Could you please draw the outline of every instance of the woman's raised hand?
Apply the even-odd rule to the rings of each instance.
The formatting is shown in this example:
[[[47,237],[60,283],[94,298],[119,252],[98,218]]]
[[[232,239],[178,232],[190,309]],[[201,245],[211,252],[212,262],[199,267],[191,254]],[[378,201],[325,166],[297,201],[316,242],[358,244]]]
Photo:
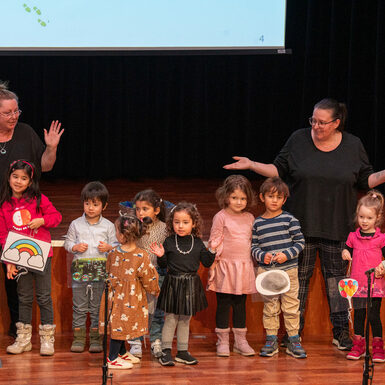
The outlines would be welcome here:
[[[245,157],[234,156],[233,159],[237,161],[236,162],[223,166],[223,168],[231,170],[233,169],[238,170],[243,170],[250,169],[252,162],[249,158]]]

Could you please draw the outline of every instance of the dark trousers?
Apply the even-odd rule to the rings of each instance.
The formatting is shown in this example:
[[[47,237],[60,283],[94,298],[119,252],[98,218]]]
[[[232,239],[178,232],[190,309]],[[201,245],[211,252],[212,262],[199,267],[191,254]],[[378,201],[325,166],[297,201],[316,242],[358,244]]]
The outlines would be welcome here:
[[[305,240],[305,249],[300,253],[298,263],[299,292],[298,297],[300,301],[300,334],[304,326],[304,319],[306,303],[309,287],[309,282],[315,268],[317,250],[319,254],[321,265],[321,269],[325,285],[329,307],[329,312],[330,310],[329,285],[328,278],[341,277],[345,276],[348,262],[342,259],[341,254],[343,248],[346,242],[335,241],[319,238],[307,237]],[[341,311],[339,312],[330,312],[330,316],[330,319],[333,326],[333,333],[334,337],[338,337],[342,330],[349,330],[348,311]]]
[[[373,337],[378,337],[382,338],[382,325],[380,317],[380,313],[382,298],[375,297],[370,300],[372,304],[369,313],[369,321],[372,331]],[[366,308],[359,305],[364,305],[363,301],[361,301],[361,298],[358,298],[359,301],[355,301],[357,298],[353,298],[354,318],[354,333],[357,335],[364,336],[365,330]],[[359,308],[356,309],[355,302],[358,302]]]
[[[118,356],[120,353],[120,355],[124,355],[126,353],[125,342],[126,341],[122,340],[110,339],[109,356],[109,360],[111,361],[115,360]]]
[[[3,269],[4,273],[5,289],[7,297],[7,302],[10,313],[11,323],[15,324],[15,323],[19,321],[19,304],[17,290],[17,281],[13,279],[7,279],[7,269],[6,264],[2,264]]]
[[[216,327],[222,329],[227,329],[229,326],[229,318],[230,310],[232,307],[233,313],[233,328],[245,328],[246,324],[246,294],[238,295],[223,293],[216,293],[217,302],[216,321]]]

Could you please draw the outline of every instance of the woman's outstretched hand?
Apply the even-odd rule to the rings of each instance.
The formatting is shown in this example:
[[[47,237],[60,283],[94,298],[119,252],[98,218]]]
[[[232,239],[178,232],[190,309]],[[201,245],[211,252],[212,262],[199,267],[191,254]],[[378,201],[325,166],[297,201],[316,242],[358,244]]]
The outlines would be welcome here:
[[[232,169],[239,170],[243,170],[250,169],[252,162],[249,158],[245,157],[234,156],[233,159],[237,161],[236,162],[223,166],[223,168],[230,170],[234,170]]]

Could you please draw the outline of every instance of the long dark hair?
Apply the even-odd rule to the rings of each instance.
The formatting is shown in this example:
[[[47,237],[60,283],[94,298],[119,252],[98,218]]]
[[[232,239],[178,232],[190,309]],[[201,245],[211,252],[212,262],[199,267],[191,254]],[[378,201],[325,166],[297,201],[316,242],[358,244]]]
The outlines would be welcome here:
[[[10,164],[8,170],[4,176],[1,188],[0,195],[0,206],[5,202],[11,203],[13,194],[12,190],[9,184],[9,180],[12,173],[17,170],[24,170],[30,179],[31,183],[23,193],[22,197],[28,201],[30,201],[36,198],[37,212],[40,208],[41,198],[41,194],[38,181],[38,178],[36,174],[35,165],[31,162],[24,160],[16,160]]]
[[[137,193],[133,200],[134,205],[138,201],[143,201],[147,202],[155,209],[159,208],[160,209],[159,213],[157,217],[160,221],[165,222],[166,218],[166,214],[165,205],[163,201],[157,192],[151,189],[146,189],[148,190],[144,190]]]

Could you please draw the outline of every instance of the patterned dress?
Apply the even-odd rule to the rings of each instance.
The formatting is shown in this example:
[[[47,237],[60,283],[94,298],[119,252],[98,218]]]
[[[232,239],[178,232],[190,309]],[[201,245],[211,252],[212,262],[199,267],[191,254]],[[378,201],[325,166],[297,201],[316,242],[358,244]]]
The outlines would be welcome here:
[[[156,269],[151,263],[147,252],[137,247],[136,249],[130,252],[125,252],[119,247],[112,250],[108,255],[106,267],[109,277],[110,282],[108,300],[108,308],[110,316],[109,321],[109,328],[112,339],[121,340],[130,340],[145,335],[148,330],[148,309],[147,305],[146,292],[156,296],[159,292],[158,277]],[[103,298],[101,304],[100,325],[101,331],[104,331],[104,300]]]

